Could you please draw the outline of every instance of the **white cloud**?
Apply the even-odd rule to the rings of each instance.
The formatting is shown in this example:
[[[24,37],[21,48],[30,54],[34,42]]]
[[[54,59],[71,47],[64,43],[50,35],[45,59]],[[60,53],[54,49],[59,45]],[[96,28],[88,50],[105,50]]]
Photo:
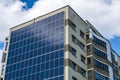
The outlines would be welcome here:
[[[119,13],[120,15],[120,4],[119,6],[120,0],[70,0],[72,1],[68,0],[41,0],[37,1],[31,9],[27,10],[27,11],[22,9],[22,6],[26,5],[18,0],[11,0],[13,1],[5,0],[7,1],[2,1],[0,5],[0,33],[1,31],[0,37],[0,41],[4,41],[4,39],[7,35],[8,37],[9,29],[9,28],[17,25],[24,22],[49,12],[66,5],[70,5],[83,19],[86,19],[92,23],[106,38],[113,38],[115,36],[120,36],[120,23],[119,25],[120,18]]]

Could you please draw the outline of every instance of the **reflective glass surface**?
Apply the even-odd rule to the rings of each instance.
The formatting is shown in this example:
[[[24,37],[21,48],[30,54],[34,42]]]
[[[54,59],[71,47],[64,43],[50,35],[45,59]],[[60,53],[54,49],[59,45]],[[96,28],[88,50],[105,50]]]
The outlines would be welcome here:
[[[63,80],[64,76],[63,77],[64,73],[64,12],[60,12],[60,13],[54,15],[39,21],[27,26],[23,28],[21,28],[12,32],[11,31],[11,35],[9,49],[7,63],[5,76],[5,80]]]

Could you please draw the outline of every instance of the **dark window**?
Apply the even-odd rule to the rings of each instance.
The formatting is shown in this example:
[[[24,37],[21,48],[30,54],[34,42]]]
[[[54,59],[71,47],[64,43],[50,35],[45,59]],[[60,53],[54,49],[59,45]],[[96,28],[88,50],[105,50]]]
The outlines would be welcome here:
[[[85,65],[85,58],[82,54],[81,56],[81,60]]]
[[[94,36],[93,37],[93,41],[97,44],[105,48],[106,48],[106,42],[103,41]]]
[[[96,72],[95,73],[95,80],[109,80],[109,78],[102,75]]]
[[[79,45],[82,50],[84,50],[85,46],[81,41]]]
[[[94,65],[98,68],[103,70],[108,71],[108,65],[102,63],[94,59]]]
[[[85,70],[81,68],[81,75],[85,77],[86,75],[86,71]]]
[[[3,78],[0,79],[3,80]]]
[[[77,80],[77,78],[73,77],[72,76],[72,80]]]
[[[84,50],[85,46],[82,42],[79,41],[77,39],[73,34],[72,36],[72,40],[76,45],[77,43],[77,41],[78,41],[78,46],[82,49]]]
[[[80,35],[84,40],[84,34],[80,29]]]
[[[87,45],[87,52],[91,51],[90,50],[90,45]]]
[[[88,78],[91,78],[92,76],[92,71],[88,71]]]
[[[89,38],[89,34],[86,35],[86,40],[90,39]]]
[[[112,58],[112,60],[116,61],[115,60],[115,55],[113,54],[111,54]]]
[[[71,68],[75,70],[76,72],[76,69],[77,65],[73,62],[71,64]]]
[[[113,64],[113,71],[116,72],[118,71],[118,67],[117,66]]]
[[[72,41],[75,43],[77,43],[77,40],[75,36],[73,34],[72,37]]]
[[[87,64],[90,64],[91,62],[91,58],[89,58],[91,57],[87,58]]]
[[[76,50],[73,48],[71,48],[71,51],[72,55],[76,56]]]
[[[2,68],[1,75],[5,74],[4,73],[4,69],[5,65],[2,65]]]
[[[2,62],[5,62],[6,58],[6,53],[3,53],[2,58]]]
[[[101,51],[94,47],[93,50],[94,53],[102,58],[107,59],[107,53],[105,53]]]
[[[114,80],[119,80],[119,78],[117,76],[113,75]]]
[[[75,32],[76,30],[76,25],[75,24],[71,22],[70,26]]]

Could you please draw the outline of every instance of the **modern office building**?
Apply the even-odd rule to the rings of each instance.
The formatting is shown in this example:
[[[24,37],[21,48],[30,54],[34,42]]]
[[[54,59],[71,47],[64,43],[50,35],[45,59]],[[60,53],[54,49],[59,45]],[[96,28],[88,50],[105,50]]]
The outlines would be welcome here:
[[[5,70],[3,67],[3,76],[3,80],[120,80],[120,58],[118,54],[113,50],[112,50],[110,42],[101,35],[88,21],[84,21],[70,6],[66,6],[64,7],[59,9],[29,21],[14,27],[10,29],[10,33],[8,38],[6,39],[5,52],[3,52],[6,57],[6,60],[4,56],[3,58]]]

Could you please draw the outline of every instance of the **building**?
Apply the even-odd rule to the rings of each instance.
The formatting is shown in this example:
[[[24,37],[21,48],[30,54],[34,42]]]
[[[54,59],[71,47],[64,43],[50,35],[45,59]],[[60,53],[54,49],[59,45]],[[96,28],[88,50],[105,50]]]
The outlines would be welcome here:
[[[1,73],[1,77],[0,80],[3,80],[4,78],[5,69],[6,63],[6,59],[8,51],[8,41],[9,41],[8,37],[6,37],[4,46],[3,50],[4,48],[2,55],[1,66],[2,64],[1,68],[1,72],[0,73]]]
[[[10,29],[10,34],[7,41],[7,45],[4,47],[8,47],[5,52],[7,55],[6,59],[3,58],[5,65],[4,64],[5,70],[3,70],[3,80],[120,80],[120,58],[118,54],[113,50],[112,50],[110,42],[101,35],[88,21],[84,21],[70,6],[66,6],[64,7],[44,15],[36,18],[32,20],[19,25],[14,27]]]

